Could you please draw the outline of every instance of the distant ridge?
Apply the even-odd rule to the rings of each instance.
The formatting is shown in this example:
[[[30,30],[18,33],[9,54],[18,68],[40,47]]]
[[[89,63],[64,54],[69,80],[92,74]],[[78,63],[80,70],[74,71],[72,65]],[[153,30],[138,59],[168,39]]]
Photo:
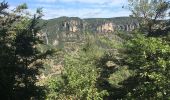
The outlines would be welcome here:
[[[85,33],[96,34],[104,34],[113,33],[120,30],[122,31],[126,31],[128,32],[133,30],[139,26],[139,25],[136,19],[129,17],[123,17],[105,18],[86,18],[82,19],[78,17],[70,17],[62,16],[64,17],[55,18],[47,20],[41,20],[39,24],[46,23],[46,24],[43,28],[42,32],[46,32],[48,36],[50,42],[53,43],[54,43],[55,40],[60,40],[64,41],[70,39],[70,38],[74,39],[81,38],[81,36],[80,35]]]

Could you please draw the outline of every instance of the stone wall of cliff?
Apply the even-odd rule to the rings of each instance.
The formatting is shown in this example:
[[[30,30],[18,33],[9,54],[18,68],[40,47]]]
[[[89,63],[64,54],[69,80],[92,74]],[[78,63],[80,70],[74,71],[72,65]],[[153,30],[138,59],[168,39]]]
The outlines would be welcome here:
[[[68,18],[64,20],[62,20],[61,19],[60,24],[58,23],[54,23],[57,25],[56,30],[57,28],[60,32],[63,31],[61,32],[73,33],[85,31],[89,31],[95,33],[109,33],[113,32],[112,33],[116,31],[116,30],[131,31],[138,27],[138,23],[134,21],[126,23],[124,22],[118,24],[114,22],[115,21],[110,19],[108,20],[101,20],[93,22],[88,20],[89,19],[78,19]]]
[[[44,30],[48,32],[46,32],[48,36],[49,40],[52,44],[57,45],[61,42],[59,41],[67,41],[82,40],[83,38],[83,33],[100,34],[114,33],[115,32],[119,30],[126,31],[131,31],[138,27],[139,26],[137,21],[133,19],[128,17],[124,18],[111,18],[103,19],[105,18],[91,19],[82,19],[74,17],[60,17],[62,18],[58,18],[45,21],[47,22],[46,28],[45,26]]]

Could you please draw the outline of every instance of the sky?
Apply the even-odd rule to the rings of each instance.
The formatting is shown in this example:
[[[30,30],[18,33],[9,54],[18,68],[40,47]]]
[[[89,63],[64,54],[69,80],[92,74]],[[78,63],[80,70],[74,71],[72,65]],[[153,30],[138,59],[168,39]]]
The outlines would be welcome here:
[[[10,8],[15,8],[17,5],[25,3],[27,4],[30,11],[31,12],[37,11],[36,10],[36,8],[43,8],[44,19],[50,19],[59,17],[64,16],[72,17],[89,18],[107,18],[125,16],[129,16],[130,12],[128,9],[122,8],[122,6],[126,6],[127,4],[127,0],[4,0],[7,1],[10,6]],[[4,1],[2,0],[0,0],[0,1]]]

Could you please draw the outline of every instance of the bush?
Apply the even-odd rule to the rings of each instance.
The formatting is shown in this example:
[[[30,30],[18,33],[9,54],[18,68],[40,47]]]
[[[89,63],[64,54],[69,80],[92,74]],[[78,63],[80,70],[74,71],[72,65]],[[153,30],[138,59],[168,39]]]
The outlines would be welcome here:
[[[137,37],[130,41],[128,44],[127,52],[128,56],[126,61],[128,64],[130,69],[134,70],[136,74],[137,79],[139,79],[135,81],[138,81],[138,85],[130,91],[128,97],[132,98],[143,99],[170,99],[170,88],[169,90],[170,79],[169,74],[170,76],[170,47],[167,42],[160,38],[148,37],[146,37],[142,35],[137,35]]]
[[[101,90],[97,88],[97,83],[96,83],[99,76],[99,71],[97,67],[95,65],[95,60],[99,58],[102,54],[102,51],[98,48],[93,47],[89,45],[88,46],[86,45],[85,47],[76,54],[69,54],[65,56],[64,72],[62,74],[59,78],[50,80],[49,84],[48,85],[49,89],[47,97],[47,99],[51,100],[56,99],[66,99],[64,100],[72,99],[76,100],[78,99],[93,100],[91,99],[98,100],[102,100],[103,96],[107,95],[107,91],[105,90]]]

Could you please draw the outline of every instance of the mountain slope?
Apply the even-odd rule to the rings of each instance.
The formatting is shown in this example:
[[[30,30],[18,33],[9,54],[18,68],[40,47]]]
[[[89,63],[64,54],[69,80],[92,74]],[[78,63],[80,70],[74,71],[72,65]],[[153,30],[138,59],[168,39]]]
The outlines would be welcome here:
[[[44,20],[40,21],[41,24],[44,23],[46,24],[42,31],[43,34],[42,35],[46,37],[46,40],[48,37],[48,40],[51,44],[56,45],[63,42],[70,42],[81,41],[83,38],[85,33],[89,33],[95,35],[99,35],[97,34],[104,35],[111,34],[121,30],[122,31],[131,31],[139,26],[137,20],[130,17],[125,17],[107,18],[93,18],[81,19],[77,17],[60,17],[58,18],[51,19],[47,20]]]

